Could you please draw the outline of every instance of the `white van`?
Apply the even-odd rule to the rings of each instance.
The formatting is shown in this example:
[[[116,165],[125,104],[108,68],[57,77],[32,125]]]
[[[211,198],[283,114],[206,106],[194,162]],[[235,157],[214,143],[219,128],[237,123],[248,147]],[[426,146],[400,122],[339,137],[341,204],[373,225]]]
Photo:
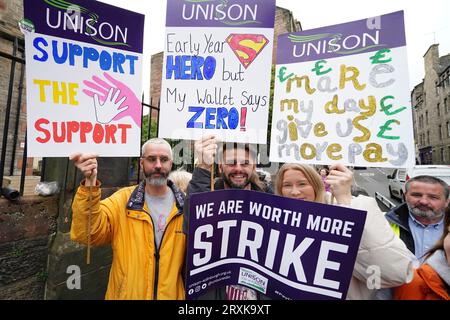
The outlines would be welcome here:
[[[391,198],[395,197],[404,202],[405,182],[411,178],[421,175],[427,175],[431,176],[436,177],[444,181],[450,185],[450,165],[418,165],[411,168],[405,169],[395,169],[392,174],[387,176],[388,180],[389,192]]]

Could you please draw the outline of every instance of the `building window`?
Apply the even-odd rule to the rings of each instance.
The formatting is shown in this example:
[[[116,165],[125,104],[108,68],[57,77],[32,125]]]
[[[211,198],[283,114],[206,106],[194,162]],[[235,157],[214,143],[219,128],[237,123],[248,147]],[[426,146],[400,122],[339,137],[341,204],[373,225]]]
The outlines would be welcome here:
[[[450,101],[449,103],[450,99],[450,95],[448,100],[447,98],[445,99],[446,103],[445,107],[447,115],[449,112],[450,114]]]
[[[446,97],[444,100],[444,108],[447,114],[448,111],[447,100],[447,99]]]
[[[426,111],[425,118],[426,125],[430,124],[429,123],[428,118],[428,111]]]
[[[441,141],[443,137],[442,132],[442,125],[439,125],[439,138]]]
[[[445,123],[447,124],[447,136],[450,137],[450,122]]]
[[[444,148],[441,148],[441,163],[445,163]]]
[[[440,105],[438,102],[437,107],[437,115],[439,118],[440,114]]]
[[[430,144],[430,133],[431,132],[427,131],[427,142],[429,146]]]

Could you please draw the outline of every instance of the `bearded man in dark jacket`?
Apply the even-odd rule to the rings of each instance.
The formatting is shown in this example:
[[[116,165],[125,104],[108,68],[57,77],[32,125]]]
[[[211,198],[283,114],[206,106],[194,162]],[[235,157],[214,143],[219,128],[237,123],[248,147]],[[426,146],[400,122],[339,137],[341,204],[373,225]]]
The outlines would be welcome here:
[[[232,143],[234,144],[224,144],[219,156],[218,165],[220,176],[214,183],[214,190],[229,189],[235,189],[252,190],[264,192],[273,193],[271,189],[260,180],[256,170],[256,159],[255,152],[246,144]],[[211,171],[218,148],[217,141],[214,136],[207,136],[195,142],[195,148],[196,164],[191,181],[188,186],[186,199],[184,207],[184,231],[188,234],[189,208],[189,196],[195,193],[211,191]],[[201,300],[205,299],[210,300],[264,300],[269,298],[252,289],[239,285],[230,285],[211,290],[199,298]]]

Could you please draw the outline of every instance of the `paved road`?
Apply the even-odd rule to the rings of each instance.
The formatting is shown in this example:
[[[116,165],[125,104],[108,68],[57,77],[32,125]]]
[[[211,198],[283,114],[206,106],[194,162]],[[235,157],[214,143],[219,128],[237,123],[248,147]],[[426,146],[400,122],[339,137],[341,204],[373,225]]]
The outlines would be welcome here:
[[[381,168],[368,168],[365,170],[354,170],[354,184],[366,190],[370,196],[374,197],[376,192],[380,193],[384,196],[390,201],[396,205],[400,203],[398,199],[390,198],[388,188],[388,182],[387,175],[392,173],[393,169]]]

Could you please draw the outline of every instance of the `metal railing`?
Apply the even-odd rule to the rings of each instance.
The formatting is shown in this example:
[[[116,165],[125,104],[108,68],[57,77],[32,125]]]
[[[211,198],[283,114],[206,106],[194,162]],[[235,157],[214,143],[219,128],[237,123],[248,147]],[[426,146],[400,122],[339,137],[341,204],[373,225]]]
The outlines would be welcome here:
[[[0,186],[3,190],[3,182],[5,174],[5,170],[6,162],[9,161],[8,172],[10,176],[14,175],[14,170],[16,158],[17,144],[19,137],[20,114],[24,84],[25,62],[24,40],[4,32],[0,30],[0,39],[11,43],[12,47],[12,54],[0,50],[0,61],[5,59],[11,63],[8,84],[8,88],[5,107],[3,113],[4,121],[0,159]],[[27,164],[26,149],[26,142],[25,144],[22,157],[22,167],[20,183],[20,194],[23,195],[26,169]],[[19,83],[17,87],[18,93],[17,101],[15,107],[17,108],[13,111],[13,96],[15,87],[16,69],[17,64],[20,64],[20,68]],[[16,116],[12,132],[10,129],[11,115],[14,111]],[[7,159],[7,148],[11,147],[11,156]],[[8,138],[12,135],[13,139],[12,144],[8,145]]]

